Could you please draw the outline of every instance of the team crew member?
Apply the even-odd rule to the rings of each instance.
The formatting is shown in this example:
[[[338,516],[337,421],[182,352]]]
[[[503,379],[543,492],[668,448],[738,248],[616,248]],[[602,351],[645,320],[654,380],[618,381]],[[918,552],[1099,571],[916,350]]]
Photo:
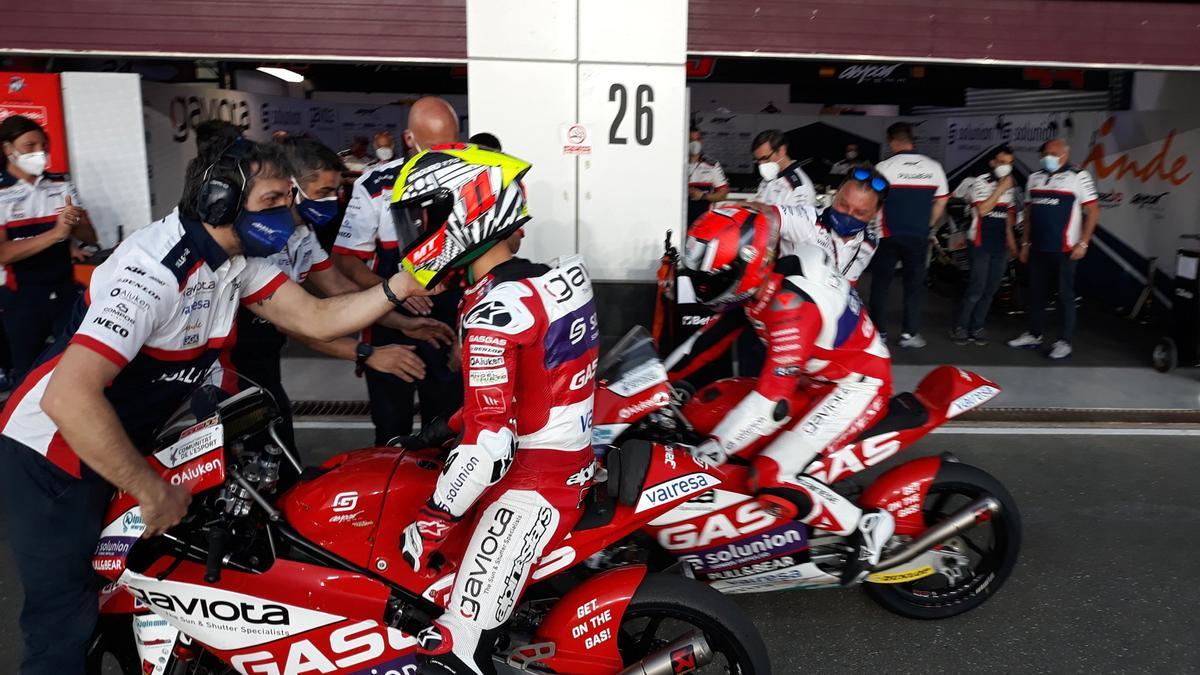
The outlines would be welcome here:
[[[581,516],[580,504],[595,471],[589,427],[578,423],[592,414],[599,335],[591,284],[581,257],[569,257],[553,268],[514,257],[505,240],[529,218],[520,181],[530,165],[513,157],[467,145],[420,153],[404,167],[395,188],[395,206],[423,225],[423,234],[403,262],[426,285],[434,283],[454,266],[467,266],[474,284],[465,294],[462,312],[464,405],[455,422],[462,434],[418,519],[405,530],[400,543],[404,558],[417,572],[424,572],[452,529],[470,514],[472,533],[444,614],[418,636],[422,649],[432,655],[420,663],[418,673],[492,673],[481,632],[502,626],[516,607],[533,565],[546,549],[568,534]],[[486,185],[479,201],[465,200],[466,188]],[[484,569],[482,577],[466,571]]]
[[[853,537],[859,550],[849,556],[842,581],[852,583],[877,562],[895,527],[891,515],[884,512],[865,512],[821,482],[802,472],[820,454],[841,448],[885,412],[891,388],[890,356],[851,285],[833,269],[828,255],[817,246],[801,245],[790,255],[774,260],[779,231],[770,214],[740,206],[718,208],[689,227],[683,264],[691,272],[698,299],[721,314],[681,345],[665,362],[673,380],[686,377],[717,356],[735,335],[750,325],[767,347],[768,358],[751,392],[714,427],[710,438],[692,451],[705,462],[720,464],[750,448],[758,439],[783,431],[751,461],[759,499],[785,518],[795,518],[823,530]],[[805,409],[789,410],[796,390],[808,381],[826,389],[818,389]]]
[[[72,184],[66,175],[46,172],[49,140],[43,129],[31,119],[17,115],[0,122],[0,140],[6,160],[6,172],[13,180],[5,187],[0,187],[0,264],[5,268],[8,297],[3,315],[16,376],[21,378],[45,348],[47,339],[64,328],[78,293],[74,280],[70,238],[75,237],[89,244],[97,243],[96,234]]]
[[[833,164],[830,169],[831,177],[845,176],[853,169],[863,163],[859,158],[858,145],[854,143],[850,143],[845,146],[844,156]]]
[[[751,150],[759,173],[762,179],[753,201],[774,205],[815,205],[815,191],[812,181],[802,169],[799,162],[789,157],[787,144],[782,131],[771,129],[758,134],[753,141]]]
[[[395,158],[395,140],[393,134],[389,131],[384,130],[376,133],[374,137],[374,153],[378,162],[388,162]]]
[[[853,286],[870,263],[878,244],[877,236],[869,225],[878,215],[885,201],[889,188],[886,180],[877,173],[865,168],[855,168],[842,182],[830,206],[820,211],[810,206],[777,206],[780,223],[780,256],[792,255],[800,246],[814,244],[825,250],[838,274],[846,278]],[[758,211],[765,212],[772,207],[761,204],[751,203]]]
[[[703,144],[703,134],[697,127],[691,126],[689,138],[688,193],[688,223],[692,222],[710,208],[712,204],[725,199],[729,192],[729,184],[722,167],[718,161],[702,156]]]
[[[886,340],[890,289],[898,260],[903,270],[904,304],[902,331],[898,344],[907,348],[922,348],[927,342],[920,334],[925,288],[930,229],[943,215],[949,195],[945,174],[940,162],[915,152],[912,126],[900,121],[887,128],[887,137],[893,156],[879,163],[876,168],[891,184],[890,196],[883,211],[882,236],[873,266],[870,293],[870,314]]]
[[[963,296],[956,325],[950,335],[951,340],[960,345],[972,343],[983,346],[988,342],[983,333],[983,325],[1010,258],[1018,254],[1013,230],[1016,212],[1016,192],[1012,171],[1014,155],[1010,148],[1003,146],[996,150],[990,162],[992,169],[989,173],[964,180],[954,194],[972,203],[972,221],[967,233],[970,250],[970,275],[967,288]]]
[[[1061,338],[1053,344],[1048,356],[1053,359],[1063,359],[1071,354],[1076,317],[1074,280],[1076,263],[1085,256],[1099,218],[1098,198],[1092,176],[1086,171],[1069,163],[1069,147],[1063,139],[1055,139],[1044,144],[1041,162],[1042,170],[1031,175],[1026,185],[1025,226],[1022,235],[1020,261],[1029,264],[1030,301],[1028,310],[1029,330],[1007,343],[1012,348],[1036,348],[1042,346],[1048,286],[1056,281],[1063,322]]]
[[[335,269],[317,240],[314,228],[326,225],[337,216],[337,195],[343,165],[336,153],[317,141],[305,138],[291,138],[281,144],[295,173],[297,200],[292,208],[295,229],[283,249],[267,259],[294,281],[314,288],[326,297],[358,291],[359,287]],[[291,418],[289,398],[282,386],[281,352],[287,338],[268,321],[243,306],[237,315],[237,339],[229,355],[235,371],[271,392],[288,422]],[[348,337],[327,342],[299,337],[300,341],[315,351],[357,363],[359,367],[390,374],[410,382],[423,376],[424,365],[411,346],[392,345],[376,348]],[[417,339],[438,339],[447,345],[454,341],[453,331],[446,325],[430,319],[403,316],[394,312],[381,319],[380,323]]]
[[[362,289],[378,284],[380,279],[398,271],[401,251],[419,235],[408,222],[397,222],[389,209],[393,185],[406,160],[401,158],[374,167],[357,180],[333,250],[334,264]],[[383,444],[395,437],[412,434],[414,416],[414,393],[419,396],[421,422],[427,426],[434,418],[448,419],[462,404],[461,378],[448,365],[450,350],[431,346],[423,341],[414,341],[392,329],[375,325],[363,339],[371,345],[408,344],[415,346],[425,365],[425,377],[414,385],[394,376],[369,370],[365,373],[377,443]],[[405,138],[410,147],[423,149],[458,141],[458,116],[446,100],[426,96],[411,106]],[[417,298],[406,304],[410,314],[430,317],[448,325],[455,323],[460,294],[447,292],[433,298]]]
[[[26,595],[21,620],[25,643],[23,674],[83,673],[85,651],[96,622],[99,605],[90,562],[112,487],[128,492],[140,503],[147,536],[159,534],[182,520],[190,500],[188,488],[165,483],[137,451],[150,443],[155,429],[183,402],[230,338],[238,305],[245,305],[289,333],[327,340],[356,331],[387,314],[401,298],[425,291],[407,274],[396,274],[382,287],[328,299],[315,299],[263,258],[281,250],[291,233],[292,171],[279,148],[242,141],[199,157],[190,163],[178,211],[133,233],[95,273],[87,297],[75,308],[73,322],[11,397],[0,416],[0,490],[8,501],[8,530]]]

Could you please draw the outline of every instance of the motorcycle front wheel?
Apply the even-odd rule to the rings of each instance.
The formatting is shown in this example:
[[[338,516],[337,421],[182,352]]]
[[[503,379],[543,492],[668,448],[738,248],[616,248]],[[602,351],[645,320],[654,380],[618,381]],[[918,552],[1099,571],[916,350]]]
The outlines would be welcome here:
[[[990,496],[1000,501],[1002,509],[988,520],[945,542],[942,547],[962,562],[952,568],[953,574],[937,573],[908,583],[888,584],[864,583],[868,596],[889,611],[910,618],[927,620],[949,618],[969,611],[984,603],[1001,588],[1014,568],[1021,545],[1021,520],[1015,501],[999,481],[981,469],[955,462],[945,462],[930,487],[923,505],[923,514],[926,525],[932,525],[977,499]]]
[[[765,675],[771,672],[768,653],[761,636],[749,617],[728,597],[692,579],[668,574],[647,574],[623,616],[618,635],[618,649],[626,666],[631,665],[688,633],[696,631],[702,633],[714,655],[711,663],[695,671],[700,674]]]

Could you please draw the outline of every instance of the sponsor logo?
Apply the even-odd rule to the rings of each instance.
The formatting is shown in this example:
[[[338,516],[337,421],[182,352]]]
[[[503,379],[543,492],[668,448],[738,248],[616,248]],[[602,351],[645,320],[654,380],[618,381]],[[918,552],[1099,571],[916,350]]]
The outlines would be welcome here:
[[[506,305],[499,301],[488,301],[480,304],[469,312],[463,321],[463,327],[488,327],[501,328],[509,325],[513,320],[512,313]]]
[[[148,295],[155,300],[161,300],[161,297],[154,290],[135,280],[128,278],[121,278],[116,282],[119,284],[131,286],[139,290]],[[110,293],[110,296],[116,297],[118,295],[115,291]],[[138,297],[136,296],[128,296],[122,295],[122,297]]]
[[[453,502],[466,482],[470,474],[478,467],[480,460],[479,456],[472,456],[467,460],[466,464],[459,469],[456,477],[451,479],[449,488],[446,495],[446,502]],[[447,461],[444,472],[453,466],[457,455],[452,455]]]
[[[544,282],[545,288],[558,303],[565,303],[571,300],[577,292],[587,288],[588,284],[587,274],[582,264],[575,264],[563,269],[558,273],[546,278]]]
[[[443,537],[450,530],[450,524],[444,521],[434,519],[432,520],[419,520],[415,522],[418,530],[423,536],[433,538]]]
[[[504,408],[504,395],[500,389],[495,387],[491,387],[475,391],[476,402],[479,407],[486,410],[499,410]]]
[[[288,625],[290,620],[288,608],[279,604],[251,602],[234,602],[226,600],[211,600],[199,597],[183,597],[170,593],[146,590],[132,586],[127,586],[129,591],[148,605],[165,611],[169,613],[195,619],[205,619],[226,622],[242,622],[254,625]]]
[[[168,468],[174,468],[182,465],[195,458],[221,447],[223,438],[223,427],[217,424],[213,424],[197,430],[189,430],[190,434],[171,446],[155,454],[156,459]]]
[[[127,534],[131,533],[140,534],[145,531],[144,521],[139,509],[126,511],[122,518],[122,533]]]
[[[999,390],[989,385],[985,385],[977,388],[953,401],[949,407],[947,413],[947,418],[952,418],[977,406],[989,400],[999,394]]]
[[[164,383],[177,382],[189,384],[193,384],[201,380],[209,370],[207,368],[187,367],[183,369],[159,375],[153,382]]]
[[[221,471],[223,467],[221,458],[215,458],[205,462],[199,463],[194,466],[189,467],[178,473],[171,475],[170,482],[174,485],[182,485],[186,483],[196,482],[208,474],[217,471]]]
[[[330,505],[331,509],[335,512],[342,513],[355,510],[358,504],[359,496],[357,491],[341,492],[335,495]]]
[[[1116,125],[1117,117],[1108,117],[1098,130],[1097,136],[1081,168],[1094,170],[1096,177],[1102,180],[1116,174],[1116,179],[1124,179],[1130,174],[1144,184],[1154,180],[1160,180],[1179,187],[1192,176],[1192,171],[1188,171],[1189,156],[1182,153],[1172,154],[1171,150],[1177,131],[1172,128],[1162,141],[1158,151],[1153,157],[1141,164],[1131,158],[1128,152],[1119,153],[1109,162],[1110,153],[1102,140],[1112,133]]]
[[[593,380],[597,366],[597,361],[593,359],[583,370],[575,374],[572,378],[569,387],[571,391],[581,389]]]
[[[201,281],[186,288],[183,293],[184,297],[189,298],[196,294],[203,293],[208,293],[214,291],[216,287],[216,283],[212,280]]]
[[[495,368],[497,369],[475,370],[471,370],[468,377],[469,385],[473,387],[488,387],[494,385],[503,384],[509,381],[507,368]]]
[[[210,308],[212,302],[208,299],[197,299],[189,305],[185,305],[180,309],[184,315],[190,314],[194,311]]]
[[[652,397],[638,402],[621,409],[618,413],[618,418],[622,420],[626,420],[646,411],[659,409],[668,405],[670,398],[668,393],[660,391],[655,393]]]
[[[658,533],[658,542],[667,550],[679,550],[694,549],[707,546],[716,541],[724,539],[736,539],[746,535],[766,529],[776,522],[776,518],[767,512],[755,501],[751,500],[741,505],[730,515],[723,513],[716,513],[704,519],[702,523],[691,521],[663,528]]]
[[[1163,197],[1171,193],[1164,192],[1156,194],[1138,193],[1134,195],[1131,201],[1132,205],[1140,207],[1151,207],[1158,206]]]
[[[504,348],[496,346],[477,344],[472,344],[468,346],[468,355],[491,356],[502,356],[505,352]],[[487,337],[485,336],[471,336],[474,337]]]
[[[592,462],[568,478],[566,484],[570,486],[582,486],[590,484],[595,475],[596,469],[595,462]]]
[[[903,65],[901,62],[889,65],[853,65],[845,68],[838,74],[837,79],[854,81],[857,85],[867,81],[874,82],[881,82],[894,79],[895,71]],[[901,77],[897,79],[905,79]]]
[[[95,555],[100,556],[126,556],[137,539],[136,537],[107,537],[100,540],[95,551]]]
[[[415,657],[410,655],[382,663],[377,661],[389,652],[410,651],[416,643],[415,639],[404,635],[398,630],[384,627],[376,621],[366,620],[331,631],[326,642],[323,638],[298,639],[276,654],[263,650],[235,655],[228,662],[237,672],[249,675],[298,675],[305,673],[363,672],[384,675],[412,675],[416,672]],[[358,668],[369,664],[370,668],[364,671]]]
[[[130,334],[127,328],[116,324],[113,320],[102,317],[95,317],[92,321],[92,323],[103,327],[123,338],[128,338]]]
[[[714,317],[708,316],[698,316],[686,315],[681,318],[681,326],[704,326]]]
[[[200,341],[200,336],[197,334],[191,334],[183,336],[182,345],[186,347],[198,345]]]
[[[801,370],[798,366],[784,366],[782,367],[778,367],[774,369],[774,374],[781,377],[792,377],[800,374]]]
[[[145,276],[146,274],[145,270],[135,266],[125,266],[124,270],[136,275],[141,276]]]
[[[803,474],[827,485],[835,482],[844,476],[861,471],[865,468],[876,465],[892,456],[902,448],[902,443],[898,440],[899,432],[890,432],[869,438],[856,445],[848,445],[814,462],[804,469]]]
[[[748,576],[764,572],[768,572],[793,566],[796,562],[790,555],[775,559],[756,563],[732,569],[716,571],[705,573],[709,579],[730,579]]]
[[[331,524],[348,523],[354,523],[358,516],[364,512],[360,510],[355,512],[335,515],[330,517],[327,522]]]
[[[648,509],[663,505],[689,495],[709,489],[721,483],[720,479],[706,473],[694,472],[647,488],[641,494],[635,512],[641,512]]]
[[[508,343],[506,338],[494,336],[473,334],[468,336],[468,343],[479,343],[491,345],[495,345],[501,347],[506,347]]]
[[[501,507],[496,510],[486,528],[484,536],[470,561],[466,565],[467,580],[463,585],[463,593],[458,610],[463,617],[470,619],[478,617],[482,608],[480,598],[490,585],[499,561],[498,554],[507,540],[508,529],[516,515],[511,509]]]
[[[629,397],[641,392],[657,384],[667,381],[667,374],[664,366],[659,360],[653,359],[635,368],[610,385],[609,390],[622,397]]]
[[[110,297],[118,297],[131,302],[135,304],[144,310],[150,308],[150,305],[148,301],[126,289],[120,288],[114,288],[109,293]]]
[[[1097,193],[1101,208],[1110,208],[1120,206],[1124,200],[1124,195],[1122,192],[1103,192]]]
[[[481,367],[486,368],[504,366],[504,361],[503,357],[497,356],[483,357],[485,356],[475,356],[473,355],[469,357],[469,367]]]
[[[509,572],[504,578],[504,587],[496,603],[495,618],[497,622],[504,622],[511,614],[525,571],[532,565],[539,546],[554,521],[552,509],[544,508],[539,509],[532,526],[526,533],[520,550],[512,562]]]
[[[924,566],[916,569],[897,572],[890,571],[875,573],[868,576],[866,580],[872,583],[892,584],[912,581],[932,575],[936,572],[932,566]]]

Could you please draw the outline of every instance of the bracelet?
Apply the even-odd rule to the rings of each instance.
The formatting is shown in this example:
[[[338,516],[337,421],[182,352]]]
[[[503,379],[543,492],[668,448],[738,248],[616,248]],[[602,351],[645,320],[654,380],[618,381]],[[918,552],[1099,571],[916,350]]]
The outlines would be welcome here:
[[[1025,248],[1031,246],[1031,243],[1029,242],[1023,242],[1021,245],[1022,248]]]
[[[388,279],[384,279],[381,285],[388,301],[397,309],[403,309],[403,301],[397,297],[395,293],[390,288]]]
[[[1081,242],[1077,244],[1077,246],[1081,246],[1083,249],[1087,249],[1088,248],[1088,244],[1083,242]]]

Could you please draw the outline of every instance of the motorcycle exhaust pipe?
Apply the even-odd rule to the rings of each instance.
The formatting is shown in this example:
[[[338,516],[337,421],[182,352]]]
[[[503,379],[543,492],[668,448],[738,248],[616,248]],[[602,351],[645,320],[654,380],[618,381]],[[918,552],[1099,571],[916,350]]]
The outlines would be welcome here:
[[[904,547],[872,568],[871,573],[885,571],[907,563],[933,547],[955,536],[972,528],[982,520],[1001,512],[1002,506],[997,499],[989,496],[974,501],[945,520],[934,525]]]
[[[643,659],[620,671],[619,675],[673,675],[693,672],[711,663],[713,657],[713,653],[706,640],[699,632],[694,631],[677,639],[668,645],[652,653]]]

